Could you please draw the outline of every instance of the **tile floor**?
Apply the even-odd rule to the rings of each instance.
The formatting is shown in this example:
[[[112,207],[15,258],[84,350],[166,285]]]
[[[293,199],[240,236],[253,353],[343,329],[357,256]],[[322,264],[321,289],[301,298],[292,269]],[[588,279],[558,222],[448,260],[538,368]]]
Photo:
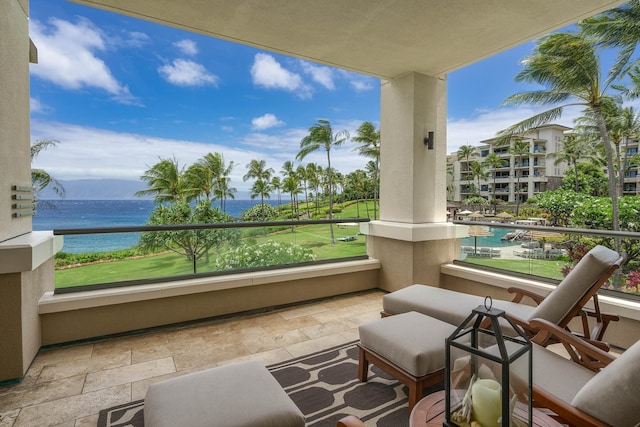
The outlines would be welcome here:
[[[198,370],[249,359],[259,359],[266,365],[273,364],[357,339],[359,325],[377,319],[382,307],[381,290],[339,297],[258,314],[215,320],[136,335],[40,351],[20,384],[0,387],[0,427],[21,426],[37,427],[44,426],[82,427],[96,426],[99,410],[116,405],[144,398],[147,387],[152,383]]]

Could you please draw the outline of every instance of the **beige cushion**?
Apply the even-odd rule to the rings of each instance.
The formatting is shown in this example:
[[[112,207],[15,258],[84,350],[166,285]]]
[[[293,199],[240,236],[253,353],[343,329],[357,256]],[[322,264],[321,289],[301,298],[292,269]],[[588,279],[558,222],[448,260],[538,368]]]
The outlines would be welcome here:
[[[624,352],[615,360],[596,375],[583,387],[579,391],[571,402],[573,406],[612,426],[623,427],[631,427],[640,424],[640,341],[636,343]]]
[[[533,368],[533,384],[549,392],[564,401],[570,403],[578,391],[594,377],[596,373],[569,359],[536,344],[533,344]]]
[[[558,285],[555,290],[548,295],[538,307],[530,313],[528,319],[540,318],[556,324],[566,317],[577,301],[585,295],[588,291],[615,262],[619,257],[618,253],[603,246],[598,245],[589,251],[576,265],[573,269]]]
[[[189,374],[151,385],[145,395],[144,418],[146,427],[173,427],[178,426],[201,427],[247,427],[305,427],[305,417],[266,368],[259,361],[250,361]]]
[[[485,298],[483,297],[425,285],[416,284],[383,296],[383,310],[392,314],[414,311],[430,316],[450,324],[458,326],[471,314],[473,309],[484,304]],[[501,309],[508,313],[523,319],[528,319],[534,308],[525,304],[493,299],[493,307]],[[507,327],[506,322],[501,321],[502,327]],[[514,333],[513,329],[509,327],[510,332]]]
[[[445,362],[445,340],[455,331],[456,327],[449,324],[416,312],[409,312],[384,318],[359,326],[359,332],[361,345],[371,350],[416,377],[420,377],[434,372],[444,368]]]

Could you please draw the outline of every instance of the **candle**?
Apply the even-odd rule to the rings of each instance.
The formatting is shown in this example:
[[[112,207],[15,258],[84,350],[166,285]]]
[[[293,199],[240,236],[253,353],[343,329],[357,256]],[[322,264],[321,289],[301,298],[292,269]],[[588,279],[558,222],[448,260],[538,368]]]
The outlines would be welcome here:
[[[490,379],[478,379],[472,386],[472,390],[471,394],[472,400],[472,419],[478,422],[484,427],[501,427],[499,420],[502,414],[501,395],[501,386],[497,381]]]

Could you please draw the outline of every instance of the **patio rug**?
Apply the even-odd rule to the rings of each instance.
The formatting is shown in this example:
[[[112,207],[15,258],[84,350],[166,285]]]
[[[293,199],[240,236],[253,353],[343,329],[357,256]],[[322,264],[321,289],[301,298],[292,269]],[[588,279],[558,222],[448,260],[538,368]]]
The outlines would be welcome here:
[[[355,341],[343,345],[269,366],[268,368],[294,402],[306,416],[307,426],[335,426],[338,420],[347,415],[355,415],[364,420],[367,426],[390,427],[408,427],[407,392],[406,387],[371,364],[369,379],[365,384],[357,380],[358,352]],[[143,401],[137,401],[99,411],[98,427],[144,427],[143,414]],[[443,387],[439,386],[425,391],[425,395]]]

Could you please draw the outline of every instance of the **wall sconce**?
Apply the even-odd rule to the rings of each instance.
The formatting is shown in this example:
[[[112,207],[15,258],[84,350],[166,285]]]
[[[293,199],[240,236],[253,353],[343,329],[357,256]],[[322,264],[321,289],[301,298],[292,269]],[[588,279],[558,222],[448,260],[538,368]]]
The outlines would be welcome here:
[[[430,150],[432,150],[434,147],[434,133],[433,131],[429,131],[428,134],[428,136],[423,139],[425,146]]]

